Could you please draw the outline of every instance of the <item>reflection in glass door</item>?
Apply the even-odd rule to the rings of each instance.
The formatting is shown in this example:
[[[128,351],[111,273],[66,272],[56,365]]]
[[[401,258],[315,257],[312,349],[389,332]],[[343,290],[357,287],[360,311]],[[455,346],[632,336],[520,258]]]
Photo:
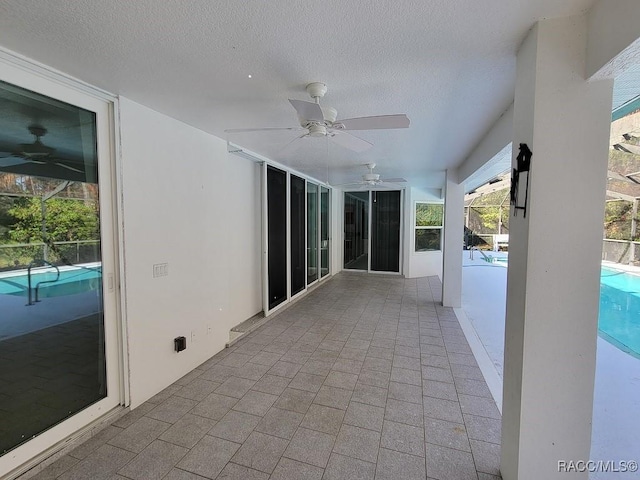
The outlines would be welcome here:
[[[107,396],[107,376],[105,352],[105,326],[98,173],[98,149],[95,113],[0,81],[0,352],[0,416],[0,456]]]
[[[369,258],[369,245],[368,236],[369,214],[369,192],[344,192],[344,269],[368,270]]]
[[[318,185],[307,182],[307,286],[318,279],[318,190]]]

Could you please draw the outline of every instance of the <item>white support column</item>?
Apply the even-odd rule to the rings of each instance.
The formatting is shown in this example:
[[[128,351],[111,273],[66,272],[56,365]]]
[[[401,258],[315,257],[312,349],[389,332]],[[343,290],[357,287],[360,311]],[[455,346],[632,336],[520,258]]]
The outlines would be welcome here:
[[[444,226],[442,288],[442,306],[457,308],[461,307],[462,277],[462,256],[464,232],[464,186],[458,182],[457,170],[446,170],[446,181],[444,215]]]
[[[559,471],[559,461],[589,460],[590,451],[599,297],[599,279],[613,81],[609,80],[586,82],[585,75],[587,21],[585,16],[540,21],[524,40],[517,57],[517,75],[514,110],[513,165],[520,143],[526,143],[533,152],[526,217],[511,208],[505,345],[501,471],[504,480],[566,479],[568,474]],[[586,473],[570,474],[571,478],[589,478]]]

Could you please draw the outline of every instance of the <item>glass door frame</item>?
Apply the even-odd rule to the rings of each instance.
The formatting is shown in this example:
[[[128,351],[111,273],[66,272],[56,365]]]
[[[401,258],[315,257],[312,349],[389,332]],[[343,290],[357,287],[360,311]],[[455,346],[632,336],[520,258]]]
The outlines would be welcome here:
[[[307,180],[307,194],[308,192],[308,185],[311,184],[315,186],[317,190],[316,211],[316,235],[317,239],[316,252],[316,266],[317,272],[316,279],[307,285],[307,289],[320,283],[331,276],[331,247],[332,241],[331,234],[332,230],[331,217],[331,201],[333,189],[329,186],[325,185],[320,182]],[[323,202],[322,197],[322,192],[324,188],[328,191],[327,198],[327,273],[322,276],[322,206]],[[308,237],[305,243],[308,249]],[[307,217],[307,222],[310,220]]]
[[[334,191],[331,186],[278,163],[260,159],[261,168],[262,226],[262,271],[263,313],[266,317],[276,312],[294,300],[306,294],[309,290],[323,281],[331,277],[331,260],[332,228],[330,212],[331,200]],[[291,175],[301,178],[305,181],[304,209],[305,213],[305,252],[308,247],[308,234],[307,230],[308,214],[308,185],[312,184],[316,186],[318,193],[318,204],[316,220],[318,243],[317,253],[318,271],[318,278],[311,283],[307,284],[305,275],[305,287],[293,296],[292,292],[291,269],[290,270],[291,258]],[[269,251],[268,244],[268,197],[267,172],[268,166],[286,172],[287,199],[286,212],[286,231],[287,265],[286,269],[287,279],[287,298],[273,308],[269,308],[269,296],[268,287],[269,283],[268,260]],[[329,274],[321,276],[320,271],[321,251],[321,236],[320,232],[321,226],[320,204],[322,188],[326,188],[328,192],[328,260]],[[305,271],[307,271],[308,261],[305,254]]]
[[[319,187],[319,245],[319,282],[330,275],[331,271],[331,223],[332,217],[331,212],[332,200],[331,202],[332,195],[331,188],[321,185]],[[322,270],[323,268],[322,261],[322,244],[324,240],[323,238],[322,223],[323,194],[323,190],[327,190],[326,203],[326,221],[327,227],[326,236],[327,246],[325,247],[327,259],[326,272],[323,276]]]
[[[359,192],[368,192],[368,200],[367,223],[368,227],[367,250],[367,269],[353,269],[345,268],[344,255],[345,245],[344,232],[346,232],[345,217],[345,194],[357,190],[342,190],[342,229],[343,233],[342,246],[342,269],[346,271],[363,272],[373,274],[396,275],[403,275],[404,259],[404,227],[405,217],[404,212],[406,211],[405,200],[405,188],[397,189],[379,189],[359,190]],[[385,271],[377,271],[371,269],[372,224],[373,212],[372,214],[373,194],[374,191],[378,192],[383,191],[400,191],[400,210],[399,214],[400,218],[399,256],[399,272]]]
[[[313,185],[315,189],[316,200],[315,211],[316,212],[315,219],[316,253],[315,257],[316,263],[316,278],[312,282],[308,283],[308,273],[309,263],[307,254],[307,289],[318,283],[320,279],[320,265],[319,267],[320,254],[320,183],[312,182],[307,180],[306,185],[306,198],[308,202],[310,190],[308,186]],[[309,230],[309,221],[310,223],[308,205],[307,203],[307,211],[306,248],[308,253],[310,249],[308,234]]]
[[[103,279],[104,329],[107,396],[65,420],[55,425],[0,457],[0,476],[7,474],[19,475],[64,446],[65,441],[80,435],[106,416],[129,403],[129,386],[125,376],[127,369],[126,332],[122,297],[120,293],[122,259],[119,253],[122,248],[122,237],[119,230],[120,190],[117,173],[120,169],[118,150],[117,98],[111,95],[0,49],[0,80],[96,113],[96,131],[97,137],[100,219]]]
[[[288,190],[287,195],[287,244],[288,242],[287,256],[290,265],[288,271],[287,289],[288,299],[294,299],[303,294],[307,291],[306,274],[307,261],[306,260],[307,234],[306,230],[307,214],[307,195],[306,188],[307,180],[301,176],[291,172],[287,172],[287,186]],[[292,257],[293,253],[292,244],[292,230],[291,207],[291,200],[292,196],[291,189],[291,180],[293,176],[303,181],[303,203],[302,208],[304,215],[304,224],[302,229],[304,230],[303,252],[304,262],[304,271],[305,271],[303,288],[297,292],[293,294],[293,284],[291,268],[293,264]]]

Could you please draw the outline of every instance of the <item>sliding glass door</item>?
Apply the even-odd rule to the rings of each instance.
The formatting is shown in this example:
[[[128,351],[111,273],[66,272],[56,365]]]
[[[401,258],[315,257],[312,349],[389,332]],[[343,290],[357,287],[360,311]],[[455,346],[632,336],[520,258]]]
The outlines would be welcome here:
[[[368,270],[369,260],[369,243],[368,239],[369,223],[369,191],[365,192],[344,192],[344,268],[356,270]]]
[[[330,249],[329,226],[330,219],[329,215],[330,209],[330,196],[329,189],[325,187],[321,187],[320,204],[320,266],[321,278],[329,274],[329,255]]]
[[[307,285],[308,285],[318,280],[319,269],[318,268],[318,253],[319,249],[318,243],[319,239],[318,230],[318,185],[307,181]]]
[[[400,244],[402,191],[356,191],[344,193],[344,268],[353,270],[400,273]]]
[[[266,314],[303,292],[311,285],[329,275],[330,262],[330,189],[307,180],[297,175],[268,165],[263,165],[264,208],[263,213],[265,220],[263,235],[265,255],[263,259],[263,268],[266,273],[263,286],[263,309]]]
[[[373,191],[371,207],[371,270],[385,272],[400,272],[400,227],[401,219],[400,215],[401,191]]]
[[[305,198],[305,180],[292,174],[290,177],[290,218],[291,266],[291,296],[294,296],[305,289],[306,283],[306,262],[305,239],[306,221]]]
[[[120,403],[120,363],[118,337],[113,207],[111,183],[110,102],[38,76],[34,78],[18,68],[2,63],[0,72],[0,379],[0,475],[55,444]],[[29,90],[16,84],[28,84]],[[55,99],[46,94],[55,91]]]
[[[267,235],[268,253],[268,309],[272,309],[287,299],[287,181],[287,173],[270,166],[267,169],[267,217],[268,231]]]

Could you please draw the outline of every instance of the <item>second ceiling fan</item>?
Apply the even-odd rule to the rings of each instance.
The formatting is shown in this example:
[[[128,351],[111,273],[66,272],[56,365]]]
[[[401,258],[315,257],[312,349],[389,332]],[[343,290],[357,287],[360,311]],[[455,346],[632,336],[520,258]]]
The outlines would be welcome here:
[[[324,83],[314,82],[306,85],[306,91],[314,101],[312,102],[292,99],[288,100],[297,112],[300,125],[299,127],[270,127],[264,128],[230,129],[224,131],[228,133],[239,133],[259,131],[290,130],[300,130],[304,132],[293,141],[307,137],[327,137],[340,146],[356,152],[362,152],[370,148],[372,144],[347,132],[349,131],[383,129],[391,129],[408,128],[410,124],[409,118],[404,114],[374,116],[337,120],[337,109],[320,106],[319,101],[326,93],[327,87]]]
[[[374,187],[397,188],[403,188],[405,187],[397,184],[408,182],[403,178],[389,178],[381,179],[379,174],[374,173],[375,163],[368,163],[363,165],[368,169],[368,173],[362,175],[362,180],[360,181],[335,185],[335,186],[344,188],[345,187],[351,187],[351,186],[365,189]]]

